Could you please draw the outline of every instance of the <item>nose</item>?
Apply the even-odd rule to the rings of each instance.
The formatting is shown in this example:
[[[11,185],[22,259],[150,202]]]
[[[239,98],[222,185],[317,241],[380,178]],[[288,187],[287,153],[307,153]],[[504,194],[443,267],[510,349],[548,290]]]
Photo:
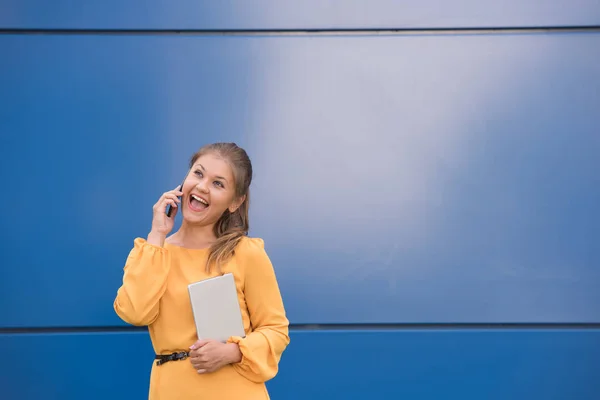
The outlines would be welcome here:
[[[199,191],[205,193],[207,193],[206,183],[204,179],[201,179],[197,184],[196,186]]]

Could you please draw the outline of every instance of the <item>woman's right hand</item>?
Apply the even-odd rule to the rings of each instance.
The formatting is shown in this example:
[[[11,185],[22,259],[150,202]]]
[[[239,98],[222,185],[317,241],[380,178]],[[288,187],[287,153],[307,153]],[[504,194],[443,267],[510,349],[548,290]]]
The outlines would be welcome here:
[[[182,195],[180,189],[180,185],[175,189],[167,192],[162,195],[153,207],[152,233],[165,237],[170,233],[173,228],[175,217],[177,213],[180,201],[181,200],[177,197]],[[172,206],[171,218],[166,215],[166,209],[168,205]]]

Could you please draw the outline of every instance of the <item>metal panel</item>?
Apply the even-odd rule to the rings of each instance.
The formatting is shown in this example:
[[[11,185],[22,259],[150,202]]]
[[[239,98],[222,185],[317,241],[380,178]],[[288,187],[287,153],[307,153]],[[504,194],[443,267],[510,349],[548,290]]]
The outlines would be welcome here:
[[[404,28],[460,28],[544,26],[583,26],[600,24],[600,3],[596,0],[507,0],[503,1],[445,0],[400,1],[388,0],[337,0],[324,2],[319,0],[289,1],[262,0],[246,1],[239,0],[224,2],[181,0],[175,4],[165,0],[135,1],[119,1],[115,0],[76,2],[69,0],[57,0],[50,2],[39,0],[3,0],[0,4],[0,28],[50,29],[164,29],[175,30],[198,29],[339,29]]]
[[[189,155],[204,142],[232,139],[247,147],[255,163],[256,177],[253,188],[252,235],[264,238],[278,274],[291,321],[297,323],[434,322],[600,322],[599,262],[600,196],[600,113],[600,34],[499,35],[349,36],[326,37],[66,36],[0,36],[4,59],[0,67],[0,128],[3,140],[0,157],[6,195],[0,198],[4,213],[1,240],[7,250],[0,255],[3,326],[76,326],[121,324],[110,307],[121,278],[121,269],[134,237],[148,234],[152,206],[159,193],[178,185]]]
[[[464,400],[597,399],[597,366],[600,362],[600,330],[507,331],[419,331],[364,331],[292,332],[290,346],[283,355],[279,374],[267,384],[272,399],[368,399],[390,399],[394,398],[421,399],[459,398]],[[97,334],[0,335],[0,352],[11,364],[0,376],[3,400],[30,400],[48,398],[67,400],[116,398],[147,399],[150,365],[153,355],[146,333],[128,334]]]
[[[73,400],[86,398],[90,400],[111,399],[123,399],[140,400],[148,398],[149,375],[154,355],[147,333],[118,333],[102,332],[104,333],[62,334],[0,334],[0,349],[6,362],[0,375],[1,400],[23,400],[50,399]]]
[[[600,360],[599,331],[504,331],[417,330],[413,331],[353,331],[299,332],[293,334],[289,350],[284,356],[280,373],[272,385],[273,398],[300,399],[314,398],[319,399],[347,398],[358,399],[450,399],[479,400],[574,399],[589,400],[598,398],[597,371],[595,367]]]

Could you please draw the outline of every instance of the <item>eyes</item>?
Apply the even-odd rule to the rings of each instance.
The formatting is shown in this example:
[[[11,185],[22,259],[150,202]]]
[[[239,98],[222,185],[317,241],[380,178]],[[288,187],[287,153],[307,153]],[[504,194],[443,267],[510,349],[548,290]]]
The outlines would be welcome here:
[[[224,188],[224,184],[220,181],[219,180],[215,180],[214,182],[213,180],[213,185],[214,185],[219,188]],[[198,170],[197,170],[193,173],[200,178],[204,177],[202,171]]]

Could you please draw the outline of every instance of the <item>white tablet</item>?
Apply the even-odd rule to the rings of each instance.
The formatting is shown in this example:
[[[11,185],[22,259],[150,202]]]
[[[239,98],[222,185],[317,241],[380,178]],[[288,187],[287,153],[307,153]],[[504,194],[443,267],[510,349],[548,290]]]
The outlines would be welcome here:
[[[196,327],[198,339],[214,339],[225,343],[229,337],[234,336],[245,337],[245,333],[241,313],[237,296],[237,291],[233,274],[229,273],[223,275],[211,278],[187,285]]]

